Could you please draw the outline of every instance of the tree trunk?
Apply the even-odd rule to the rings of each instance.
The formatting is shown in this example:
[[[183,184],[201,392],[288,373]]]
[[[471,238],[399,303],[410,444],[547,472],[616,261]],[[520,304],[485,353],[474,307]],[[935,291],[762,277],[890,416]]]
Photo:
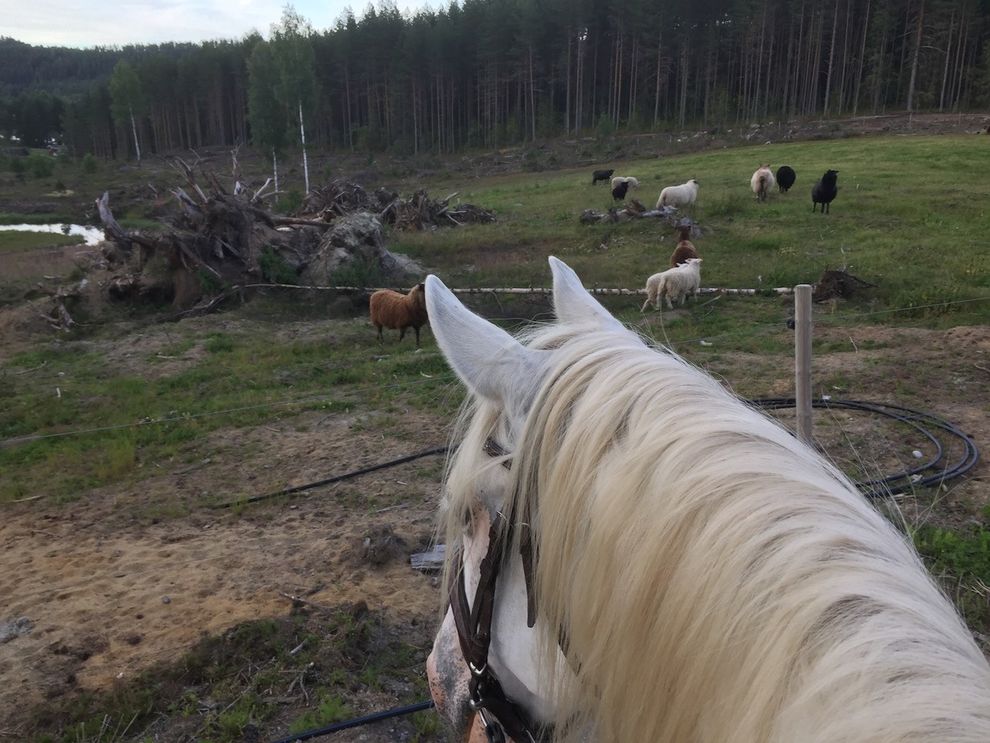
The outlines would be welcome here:
[[[947,81],[948,80],[949,64],[952,49],[955,15],[955,8],[953,8],[952,14],[950,20],[949,30],[947,36],[947,41],[945,53],[945,58],[939,103],[939,111],[943,111],[944,107]]]
[[[655,100],[653,120],[653,127],[656,129],[659,117],[659,110],[661,83],[662,38],[662,28],[658,33],[657,49],[656,70]]]
[[[272,150],[273,166],[274,186],[276,195],[276,199],[278,198],[279,188],[278,168],[277,161],[277,157],[275,148],[273,146]]]
[[[833,22],[830,46],[828,68],[826,82],[825,98],[823,112],[823,118],[827,119],[829,113],[832,77],[833,73],[834,56],[836,41],[838,13],[839,2],[836,0],[833,16]]]
[[[917,71],[920,55],[924,16],[924,0],[921,0],[917,22],[917,28],[915,38],[915,42],[911,67],[910,79],[907,97],[907,112],[913,112],[915,88],[917,76]]]
[[[571,57],[572,35],[571,31],[568,27],[567,33],[568,33],[566,60],[566,82],[565,105],[565,115],[564,119],[565,127],[565,136],[570,134],[571,118]]]
[[[530,44],[528,50],[529,101],[531,129],[531,138],[535,143],[536,137],[536,121],[535,98],[534,86],[533,63],[533,53],[532,44]]]
[[[858,69],[855,84],[852,115],[856,116],[858,112],[859,98],[865,57],[869,26],[870,16],[870,0],[867,0],[863,25],[863,30],[862,41],[858,63]]]
[[[132,128],[132,132],[135,146],[136,158],[138,166],[140,167],[141,161],[141,152],[135,119],[132,108],[129,107],[130,120]]]
[[[302,104],[300,99],[299,105],[300,131],[304,171],[305,193],[307,196],[310,191],[310,184],[308,168],[308,163],[303,116]]]

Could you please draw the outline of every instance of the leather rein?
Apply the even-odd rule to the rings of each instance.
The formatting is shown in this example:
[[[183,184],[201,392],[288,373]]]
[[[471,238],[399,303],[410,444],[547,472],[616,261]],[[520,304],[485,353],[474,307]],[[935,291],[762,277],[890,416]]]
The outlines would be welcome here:
[[[508,698],[488,662],[497,579],[505,560],[505,547],[512,542],[512,521],[503,529],[506,519],[501,513],[496,513],[491,522],[487,552],[479,565],[479,580],[473,602],[468,601],[462,560],[460,570],[452,571],[448,588],[449,600],[462,652],[471,674],[469,707],[480,716],[490,743],[504,743],[506,734],[519,743],[537,743],[542,737],[521,705]],[[532,550],[528,524],[523,523],[520,538],[520,550],[527,589],[528,627],[535,624],[535,600],[532,579]],[[493,458],[507,457],[508,452],[491,437],[484,444],[484,452]],[[500,463],[507,469],[511,469],[511,459],[506,458]]]

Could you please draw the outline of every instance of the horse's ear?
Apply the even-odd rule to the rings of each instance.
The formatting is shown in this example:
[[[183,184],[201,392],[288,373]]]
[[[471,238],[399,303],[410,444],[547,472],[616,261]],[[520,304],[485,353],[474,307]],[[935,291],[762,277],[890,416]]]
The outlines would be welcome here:
[[[614,317],[585,289],[576,273],[562,261],[552,256],[549,260],[553,276],[553,299],[555,314],[559,321],[570,323],[592,323],[608,329],[624,329],[623,325]]]
[[[467,309],[435,275],[426,278],[426,302],[432,331],[442,352],[452,369],[471,391],[504,407],[512,414],[524,415],[543,376],[549,352],[528,349],[503,330]]]

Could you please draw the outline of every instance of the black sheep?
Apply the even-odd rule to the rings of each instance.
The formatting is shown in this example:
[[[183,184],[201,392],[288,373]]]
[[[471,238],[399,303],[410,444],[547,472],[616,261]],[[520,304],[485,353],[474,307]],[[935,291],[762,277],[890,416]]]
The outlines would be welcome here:
[[[612,176],[614,172],[614,169],[603,169],[593,171],[593,178],[592,185],[594,185],[600,181],[608,181]]]
[[[796,178],[796,172],[789,166],[784,165],[779,168],[776,173],[776,179],[778,186],[780,192],[786,192],[794,185]]]
[[[621,201],[625,199],[629,186],[629,181],[622,181],[613,188],[611,193],[614,200]]]
[[[829,213],[831,200],[832,202],[837,194],[837,179],[838,171],[834,170],[827,170],[821,179],[812,187],[813,211],[816,211],[817,205],[822,203],[822,213]]]

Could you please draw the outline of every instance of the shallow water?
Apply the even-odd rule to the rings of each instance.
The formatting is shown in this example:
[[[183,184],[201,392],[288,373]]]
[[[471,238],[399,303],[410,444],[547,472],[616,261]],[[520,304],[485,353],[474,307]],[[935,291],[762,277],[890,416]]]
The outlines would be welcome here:
[[[0,231],[43,232],[66,234],[61,223],[53,223],[51,224],[26,224],[0,225]],[[86,245],[92,246],[105,240],[102,228],[74,224],[70,224],[68,235],[83,235]]]

